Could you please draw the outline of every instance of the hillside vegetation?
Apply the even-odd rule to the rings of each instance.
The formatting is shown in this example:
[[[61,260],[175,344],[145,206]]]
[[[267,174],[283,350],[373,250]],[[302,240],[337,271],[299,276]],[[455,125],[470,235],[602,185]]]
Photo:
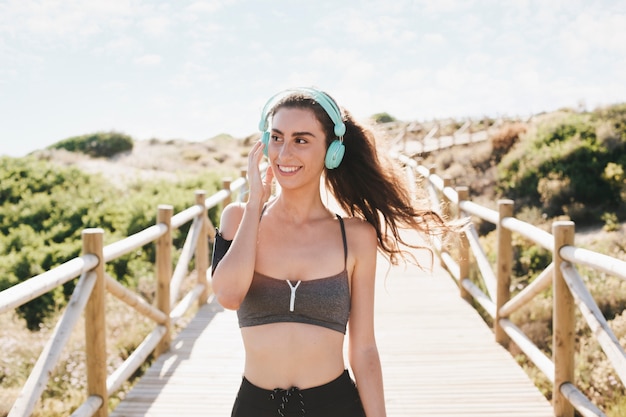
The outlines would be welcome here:
[[[158,204],[172,204],[176,213],[193,204],[193,190],[204,189],[210,195],[219,188],[223,177],[239,175],[254,136],[239,140],[226,135],[202,142],[171,140],[134,141],[122,133],[101,132],[67,139],[24,158],[0,158],[0,289],[7,288],[79,255],[81,248],[80,232],[89,226],[105,229],[105,245],[155,224]],[[498,198],[514,198],[517,217],[549,230],[552,220],[570,218],[576,222],[581,236],[577,243],[616,257],[625,259],[626,174],[626,105],[617,105],[589,112],[561,111],[536,116],[530,121],[505,123],[487,142],[454,148],[423,156],[422,163],[437,166],[437,174],[451,177],[456,185],[468,185],[475,202],[494,208]],[[6,352],[0,359],[0,404],[10,404],[27,376],[58,311],[66,304],[74,284],[69,283],[27,304],[2,322],[6,324],[0,332],[0,347]],[[626,410],[625,391],[613,374],[583,325],[579,328],[581,365],[578,373],[586,393],[615,416]],[[80,401],[84,384],[79,358],[69,352],[45,393],[43,403],[52,411],[45,415],[65,415]],[[584,271],[590,288],[621,341],[626,347],[626,283]],[[107,272],[152,302],[154,248],[147,246],[141,251],[107,264]],[[515,318],[538,345],[550,354],[551,293],[547,292],[532,305],[518,312]],[[551,261],[549,253],[521,240],[515,242],[514,291],[525,286]],[[144,329],[113,309],[109,319],[120,336],[114,343],[114,355],[122,357],[133,348]],[[512,351],[550,398],[550,387],[512,346]],[[485,248],[494,247],[495,235],[491,225],[478,224]],[[181,248],[186,229],[175,234],[175,245]],[[379,122],[393,122],[391,115],[380,113]],[[210,210],[210,218],[217,225],[218,211]],[[9,410],[0,406],[0,417]],[[461,126],[463,122],[454,122],[451,128]]]
[[[493,134],[488,142],[471,146],[471,150],[458,148],[445,150],[425,157],[423,164],[436,166],[438,174],[450,177],[456,185],[469,185],[472,200],[495,210],[497,200],[503,198],[514,199],[517,217],[551,233],[552,221],[569,219],[576,222],[576,244],[621,259],[626,260],[626,106],[622,104],[587,112],[565,110],[537,116],[526,123],[508,123]],[[578,316],[577,329],[578,351],[576,376],[577,382],[584,392],[606,411],[608,416],[626,416],[626,391],[584,321]],[[581,275],[622,346],[626,348],[626,282],[579,266]],[[511,317],[550,358],[552,346],[552,294],[550,288]],[[551,253],[514,235],[514,259],[511,291],[515,293],[530,283],[551,261]],[[521,353],[513,344],[510,349],[548,398],[551,398],[551,385]],[[496,236],[492,224],[477,224],[483,246],[488,253],[495,254]],[[477,271],[472,271],[474,281],[478,284]],[[485,319],[490,323],[490,316],[484,314]]]

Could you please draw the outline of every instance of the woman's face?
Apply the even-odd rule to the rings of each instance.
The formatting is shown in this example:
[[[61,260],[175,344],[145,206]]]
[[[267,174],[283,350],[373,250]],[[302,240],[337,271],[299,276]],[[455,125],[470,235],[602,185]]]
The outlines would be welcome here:
[[[326,138],[322,126],[316,118],[314,113],[311,109],[280,107],[273,116],[271,134],[268,146],[268,154],[275,176],[283,188],[297,185],[311,181],[319,181],[319,177],[324,169],[324,160],[326,152]]]

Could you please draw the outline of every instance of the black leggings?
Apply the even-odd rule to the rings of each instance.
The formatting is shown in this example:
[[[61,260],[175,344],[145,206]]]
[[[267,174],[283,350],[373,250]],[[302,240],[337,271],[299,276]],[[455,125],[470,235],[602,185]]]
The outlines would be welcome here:
[[[366,417],[364,412],[356,386],[347,370],[336,379],[326,384],[317,387],[301,390],[295,387],[286,390],[282,389],[268,390],[260,388],[252,384],[244,376],[230,417],[298,417],[302,416],[311,417]]]

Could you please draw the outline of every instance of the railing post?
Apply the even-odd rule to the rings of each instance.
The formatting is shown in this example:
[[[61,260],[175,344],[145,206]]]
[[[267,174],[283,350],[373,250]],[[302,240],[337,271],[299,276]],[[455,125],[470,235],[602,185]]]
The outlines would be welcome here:
[[[232,180],[233,179],[226,177],[228,178],[223,178],[222,183],[222,189],[229,191],[229,195],[223,200],[223,206],[225,206],[231,203],[232,201],[232,195],[230,192],[230,187]]]
[[[512,232],[502,227],[502,220],[507,217],[512,217],[514,204],[513,200],[504,199],[498,201],[499,217],[497,228],[497,255],[496,276],[497,280],[496,301],[496,316],[494,322],[494,328],[495,338],[497,342],[504,346],[508,345],[509,339],[506,333],[499,324],[501,307],[510,300],[510,289],[513,251],[512,248]]]
[[[553,401],[554,415],[558,417],[574,417],[574,408],[560,390],[561,385],[566,382],[574,382],[575,360],[575,306],[574,299],[561,272],[561,265],[564,261],[561,257],[559,251],[564,246],[574,244],[575,226],[572,221],[558,221],[553,223],[552,229],[554,238],[553,260],[554,264],[553,293],[553,350],[552,354],[555,370],[553,392]]]
[[[249,192],[249,185],[247,181],[246,181],[244,185],[240,190],[240,199],[239,197],[240,202],[245,202],[248,200]],[[247,178],[247,169],[242,169],[240,172],[240,176],[243,178]]]
[[[469,279],[470,264],[469,259],[470,254],[469,247],[469,242],[465,231],[461,232],[458,248],[458,255],[459,257],[458,261],[459,267],[459,282],[460,296],[467,301],[471,301],[471,295],[462,284],[463,279]],[[463,218],[464,214],[460,208],[460,202],[469,200],[469,188],[465,186],[460,186],[456,188],[457,192],[459,204],[457,211],[459,219]]]
[[[204,208],[199,216],[199,219],[202,223],[200,234],[197,243],[195,252],[196,282],[203,285],[203,290],[198,301],[199,305],[205,304],[207,302],[209,295],[209,284],[207,278],[207,272],[209,261],[209,249],[208,240],[209,232],[208,230],[209,226],[205,216],[207,216],[205,203],[206,197],[206,191],[202,190],[196,190],[195,195],[195,201],[196,205],[200,205]]]
[[[446,219],[450,219],[452,211],[451,210],[451,202],[450,200],[445,193],[442,193],[442,212],[444,216]],[[446,177],[443,177],[443,190],[445,190],[445,188],[451,187],[452,183],[452,179],[448,176],[444,176]]]
[[[452,183],[452,179],[449,177],[443,177],[443,186],[441,200],[441,210],[443,217],[447,220],[451,218],[451,201],[444,192],[445,188],[450,187]],[[447,251],[445,245],[442,244],[440,249],[442,253]],[[440,264],[445,267],[445,263],[443,257],[440,257]]]
[[[430,176],[434,175],[436,172],[436,165],[430,165],[428,168],[428,175],[425,179],[426,181],[425,183],[427,187],[428,193],[430,199],[431,205],[432,210],[438,212],[441,208],[441,203],[438,195],[435,188],[431,182]]]
[[[92,254],[98,257],[99,263],[94,269],[96,276],[96,281],[84,311],[85,323],[85,335],[88,396],[99,396],[102,400],[102,405],[93,416],[100,417],[106,417],[108,413],[108,397],[106,384],[107,374],[106,330],[105,313],[105,297],[106,293],[104,272],[103,241],[104,231],[100,228],[89,228],[82,231],[83,254]]]
[[[167,232],[156,241],[156,274],[157,278],[156,299],[157,308],[166,315],[166,320],[164,324],[166,331],[161,340],[155,349],[155,356],[158,357],[169,349],[171,341],[171,325],[170,314],[171,310],[170,299],[170,284],[172,276],[172,241],[171,220],[173,213],[173,207],[170,205],[158,205],[157,224],[165,224],[167,227]]]

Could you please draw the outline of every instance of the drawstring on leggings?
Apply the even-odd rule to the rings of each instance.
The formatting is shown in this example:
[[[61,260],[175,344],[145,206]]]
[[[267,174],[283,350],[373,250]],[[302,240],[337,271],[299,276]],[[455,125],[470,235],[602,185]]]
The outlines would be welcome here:
[[[300,406],[301,414],[303,417],[305,414],[304,403],[304,399],[300,389],[296,387],[293,387],[287,390],[278,388],[274,389],[270,395],[269,399],[273,401],[279,398],[280,400],[280,404],[277,409],[278,416],[284,417],[285,408],[294,394],[297,394]]]

